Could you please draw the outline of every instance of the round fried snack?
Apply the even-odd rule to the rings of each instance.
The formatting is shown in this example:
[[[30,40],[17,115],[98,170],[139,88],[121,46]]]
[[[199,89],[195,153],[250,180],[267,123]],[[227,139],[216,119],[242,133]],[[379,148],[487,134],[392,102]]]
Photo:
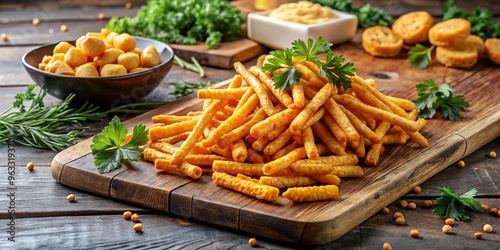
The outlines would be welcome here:
[[[403,15],[396,19],[392,26],[393,33],[399,36],[403,39],[406,44],[415,44],[427,41],[429,29],[435,24],[435,20],[428,12],[422,11],[415,11]]]
[[[122,50],[126,52],[133,50],[136,46],[136,40],[130,35],[126,33],[123,33],[118,35],[113,38],[113,43],[114,47]]]
[[[487,38],[485,42],[485,47],[486,53],[488,58],[495,63],[500,65],[500,39],[496,38]]]
[[[362,34],[362,45],[366,52],[372,55],[382,57],[391,57],[395,56],[399,54],[403,46],[403,39],[393,33],[391,29],[387,27],[383,26],[374,26],[364,30]]]
[[[99,73],[93,63],[86,63],[76,68],[75,72],[75,76],[80,77],[98,77],[99,75]]]
[[[471,35],[464,41],[467,43],[468,43],[473,46],[476,50],[479,58],[485,58],[487,57],[485,49],[485,45],[483,39],[480,37],[476,35]]]
[[[106,50],[106,46],[104,42],[100,39],[95,37],[85,37],[87,38],[83,39],[80,45],[83,52],[88,56],[92,58],[101,55]]]
[[[476,63],[478,59],[478,55],[476,49],[470,44],[463,42],[462,45],[455,47],[448,47],[436,46],[436,57],[437,61],[447,67],[466,68],[470,68]]]
[[[460,18],[455,18],[440,22],[435,25],[429,29],[429,39],[430,43],[439,46],[453,46],[458,45],[470,35],[471,26],[470,22],[464,19]]]
[[[70,66],[71,67],[76,67],[81,65],[85,63],[87,63],[87,55],[81,50],[77,48],[71,46],[64,56],[64,62]]]
[[[159,63],[160,65],[160,56],[158,52],[154,46],[151,45],[143,49],[141,56],[140,55],[141,66],[144,67],[150,68],[158,65]]]

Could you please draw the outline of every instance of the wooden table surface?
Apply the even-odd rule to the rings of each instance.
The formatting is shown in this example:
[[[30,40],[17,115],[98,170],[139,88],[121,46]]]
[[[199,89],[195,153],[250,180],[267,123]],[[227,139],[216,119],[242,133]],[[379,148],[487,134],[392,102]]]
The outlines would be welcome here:
[[[444,221],[432,213],[431,209],[422,207],[423,200],[436,199],[440,194],[438,187],[448,186],[460,194],[472,188],[478,188],[478,199],[491,207],[500,207],[500,157],[493,159],[486,156],[491,150],[500,153],[500,137],[496,139],[464,158],[467,167],[461,169],[454,164],[422,184],[420,194],[408,194],[390,205],[390,215],[376,214],[336,241],[324,245],[311,247],[292,245],[167,214],[102,197],[64,186],[56,182],[50,174],[50,164],[56,152],[13,144],[0,144],[0,239],[0,249],[191,249],[251,249],[247,242],[250,237],[257,237],[258,249],[289,249],[293,248],[334,249],[381,249],[384,242],[389,242],[396,249],[500,249],[500,218],[485,213],[473,213],[471,221],[455,223],[453,234],[448,235],[441,232]],[[8,33],[9,41],[0,43],[0,112],[6,109],[13,103],[16,93],[23,93],[27,85],[33,83],[21,64],[21,56],[31,49],[44,43],[75,39],[89,31],[106,26],[106,20],[98,20],[97,15],[102,12],[108,17],[112,15],[122,16],[135,14],[143,1],[132,1],[133,9],[126,9],[121,1],[85,1],[85,6],[77,6],[71,1],[9,1],[0,2],[0,33]],[[206,67],[205,79],[174,65],[162,84],[147,100],[156,101],[170,101],[168,82],[180,81],[195,82],[212,80],[221,81],[232,77],[235,71]],[[385,9],[395,16],[414,10],[427,10],[437,17],[441,15],[442,2],[430,1],[352,1],[357,4],[370,3]],[[140,234],[132,230],[133,223],[122,218],[122,212],[129,210],[139,213],[144,229]],[[490,8],[496,14],[500,13],[499,6],[492,1],[456,1],[465,9],[472,9],[477,5]],[[90,123],[84,135],[88,137],[100,132],[107,122]],[[493,225],[494,233],[485,233],[482,240],[473,239],[474,232],[482,231],[483,224]],[[407,225],[399,226],[394,223],[392,214],[397,211],[404,212]],[[417,210],[402,209],[398,204],[402,199],[417,202]],[[246,13],[252,10],[252,1],[233,1]],[[420,238],[411,238],[408,233],[412,229],[419,229]],[[45,99],[47,105],[61,101],[48,95]],[[70,204],[65,198],[71,193],[75,194],[77,201]],[[37,28],[31,22],[36,16],[44,20]],[[28,162],[35,162],[35,171],[30,172],[25,167]],[[64,23],[70,29],[63,34],[58,28]],[[15,165],[15,176],[8,172],[8,165]],[[256,64],[254,59],[244,63],[248,65]],[[9,184],[9,176],[14,176],[13,181]]]

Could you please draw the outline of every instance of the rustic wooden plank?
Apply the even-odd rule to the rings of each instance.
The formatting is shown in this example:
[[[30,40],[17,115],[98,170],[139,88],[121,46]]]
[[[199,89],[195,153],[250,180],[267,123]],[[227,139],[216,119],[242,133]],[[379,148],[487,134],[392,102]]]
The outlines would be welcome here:
[[[3,55],[0,59],[0,87],[7,86],[11,87],[16,86],[25,86],[29,84],[34,84],[34,82],[26,72],[22,63],[22,56],[29,51],[34,48],[29,46],[25,47],[4,47],[0,46],[0,54]]]
[[[94,6],[83,8],[60,8],[56,7],[48,8],[41,7],[19,10],[18,9],[12,10],[2,10],[3,3],[0,7],[0,23],[7,24],[22,23],[30,25],[35,18],[39,19],[41,23],[57,21],[78,20],[84,22],[90,20],[94,21],[99,20],[99,14],[103,12],[104,16],[103,20],[108,21],[113,16],[119,17],[130,16],[135,16],[140,6],[136,5],[130,9],[126,9],[124,5],[120,6]]]
[[[142,0],[130,0],[126,1],[116,0],[99,0],[77,1],[62,1],[58,0],[54,1],[46,1],[12,0],[6,0],[2,2],[0,10],[7,10],[12,9],[16,10],[29,9],[44,9],[49,10],[71,8],[94,8],[98,6],[113,6],[124,7],[126,2],[132,3],[132,6],[139,6],[144,4],[148,1]]]

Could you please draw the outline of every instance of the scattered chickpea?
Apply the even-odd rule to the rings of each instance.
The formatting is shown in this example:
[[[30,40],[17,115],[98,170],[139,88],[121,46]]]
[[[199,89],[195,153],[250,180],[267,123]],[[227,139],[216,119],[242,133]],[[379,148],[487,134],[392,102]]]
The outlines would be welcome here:
[[[417,194],[421,192],[422,191],[420,186],[415,186],[412,191],[413,191],[413,193]]]
[[[383,214],[389,214],[390,211],[388,207],[385,207],[383,208],[379,211]]]
[[[248,244],[253,247],[257,245],[257,240],[255,238],[251,238],[248,240]]]
[[[400,212],[395,212],[394,215],[394,219],[397,219],[399,217],[404,217],[402,213]]]
[[[67,200],[70,202],[74,202],[75,200],[75,195],[74,194],[70,194],[67,196]]]
[[[29,171],[33,171],[33,170],[35,166],[33,162],[29,162],[26,166],[26,167]]]
[[[402,215],[401,217],[396,218],[396,224],[399,225],[404,225],[405,223],[405,219]]]
[[[461,161],[458,161],[457,165],[459,166],[457,167],[464,168],[465,166],[465,162],[463,160],[459,160]]]
[[[415,202],[412,202],[408,203],[408,204],[407,208],[412,210],[416,209],[416,205],[417,206]]]
[[[483,235],[481,232],[476,232],[475,234],[474,232],[474,237],[477,239],[481,239]]]
[[[494,151],[490,151],[488,156],[491,158],[496,158],[496,152]]]
[[[38,26],[40,23],[40,19],[36,18],[35,17],[32,21],[32,23],[34,26]]]
[[[423,206],[426,207],[433,207],[433,202],[430,200],[426,200],[423,202]]]
[[[392,250],[392,245],[391,247],[390,243],[386,242],[383,244],[383,250]]]
[[[133,5],[129,2],[128,1],[125,5],[126,10],[127,9],[130,9],[132,6]]]
[[[65,24],[61,25],[60,29],[62,33],[63,32],[67,32],[68,30],[68,29],[67,25],[63,25]]]
[[[480,205],[483,210],[485,211],[489,210],[489,206],[487,204],[481,203],[481,205]]]
[[[8,41],[8,37],[6,33],[2,33],[0,36],[1,36],[1,40],[5,42]]]
[[[451,226],[455,224],[455,220],[452,218],[448,218],[445,220],[445,224]]]
[[[493,230],[492,226],[489,224],[485,224],[483,227],[483,231],[489,233],[491,233]]]
[[[406,208],[408,206],[408,202],[406,200],[402,200],[400,203],[400,205],[402,208]]]
[[[410,232],[410,236],[414,238],[417,238],[419,235],[419,231],[416,229],[412,229]]]
[[[98,19],[100,20],[104,20],[105,18],[105,14],[101,12],[101,13],[98,14]]]
[[[133,227],[134,231],[138,232],[141,231],[142,231],[143,226],[142,223],[136,223],[136,225],[135,223]]]
[[[123,214],[123,218],[126,219],[131,219],[132,215],[132,212],[130,211],[125,211]]]
[[[442,232],[446,234],[450,234],[452,231],[452,227],[449,225],[444,225],[442,228]]]
[[[138,222],[139,220],[139,215],[136,213],[135,213],[131,215],[130,219],[134,222]]]
[[[489,213],[494,216],[496,216],[497,215],[499,210],[495,207],[491,208]]]

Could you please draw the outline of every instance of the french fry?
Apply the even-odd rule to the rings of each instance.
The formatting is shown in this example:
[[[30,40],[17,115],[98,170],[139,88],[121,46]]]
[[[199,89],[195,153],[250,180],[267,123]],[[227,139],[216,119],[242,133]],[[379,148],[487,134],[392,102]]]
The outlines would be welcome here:
[[[170,155],[166,153],[160,151],[149,147],[146,147],[143,151],[143,156],[145,160],[153,163],[157,159],[170,159]]]
[[[348,165],[344,166],[332,166],[333,170],[330,174],[336,175],[340,178],[360,178],[364,176],[364,172],[362,168],[362,167],[355,165]]]
[[[343,155],[339,156],[338,155],[328,156],[322,156],[320,157],[316,160],[307,159],[299,160],[295,162],[290,166],[292,167],[297,167],[303,164],[328,164],[334,166],[352,165],[356,165],[357,164],[359,160],[357,156],[353,154],[345,154],[347,155]],[[318,143],[318,149],[319,147],[320,143],[319,145]]]
[[[353,149],[354,153],[357,157],[361,158],[365,157],[366,153],[366,147],[367,145],[365,141],[369,141],[371,146],[371,142],[368,139],[365,140],[365,137],[361,135],[360,138],[360,139],[356,147],[355,147],[351,145]]]
[[[366,155],[365,160],[365,164],[369,166],[375,166],[378,162],[382,151],[381,151],[383,147],[382,140],[380,143],[376,143],[372,145],[371,145],[370,149]],[[376,133],[378,137],[383,138],[388,130],[391,126],[391,124],[390,123],[385,121],[381,121],[377,127],[374,132]]]
[[[315,73],[317,77],[321,79],[324,83],[329,83],[329,81],[327,77],[323,76],[320,74],[320,70],[319,66],[314,63],[309,61],[305,61],[305,62],[301,63],[308,68],[313,72]]]
[[[289,128],[285,128],[287,129],[281,133],[278,137],[265,146],[262,152],[266,155],[272,155],[285,146],[289,141],[293,134],[292,133]]]
[[[255,150],[249,145],[246,144],[247,150],[247,161],[251,163],[265,163],[264,158],[260,153]]]
[[[237,62],[233,65],[236,72],[241,75],[245,82],[249,84],[253,88],[255,92],[258,96],[260,102],[261,108],[263,108],[267,115],[271,116],[276,113],[274,106],[269,96],[268,90],[257,77],[250,73],[242,63]]]
[[[337,185],[325,185],[321,186],[316,186],[300,187],[288,188],[282,195],[287,199],[293,202],[309,202],[314,201],[333,200],[337,199],[339,195],[339,191]]]
[[[271,186],[278,188],[298,187],[311,185],[317,183],[317,181],[309,177],[305,176],[261,176],[259,179],[259,184]]]
[[[340,185],[341,180],[338,176],[331,174],[326,174],[322,175],[307,175],[311,178],[314,179],[319,182],[330,185],[336,185],[336,186]]]
[[[333,165],[331,165],[327,163],[311,163],[309,164],[303,164],[293,165],[293,163],[290,167],[291,172],[297,175],[318,175],[327,174],[332,172]]]
[[[223,147],[223,148],[228,146],[235,141],[243,138],[250,133],[250,130],[254,125],[263,120],[267,117],[267,114],[261,109],[259,109],[252,117],[249,121],[234,129],[230,132],[222,136],[218,142],[219,146]]]
[[[262,168],[263,173],[266,175],[271,175],[282,170],[287,168],[294,162],[298,160],[302,159],[307,156],[305,150],[304,146],[299,148],[295,149],[283,156],[279,158],[265,164]]]
[[[360,135],[356,129],[351,123],[349,119],[339,106],[334,100],[334,99],[330,97],[326,101],[324,105],[325,108],[332,117],[342,129],[345,133],[347,136],[348,142],[354,147],[356,147],[360,139]],[[338,141],[342,143],[340,140]]]
[[[272,160],[275,160],[280,158],[294,150],[299,148],[303,146],[302,145],[296,142],[292,142],[294,143],[291,143],[278,150],[277,152],[272,155]],[[265,154],[262,156],[266,156],[266,154]]]
[[[285,91],[281,91],[278,89],[274,87],[274,82],[268,74],[262,71],[259,67],[253,66],[248,70],[260,79],[261,81],[271,92],[279,101],[283,105],[288,108],[294,108],[293,104],[294,104],[292,99],[289,94]]]
[[[279,127],[265,135],[259,138],[254,142],[252,144],[252,148],[259,152],[262,152],[267,146],[271,142],[278,137],[286,130],[288,129],[288,126],[284,125],[284,126]]]
[[[182,141],[187,139],[190,133],[191,132],[183,132],[185,133],[180,133],[176,135],[171,136],[167,138],[162,138],[157,141],[160,141],[165,142],[171,144],[175,144]]]
[[[305,107],[295,118],[290,125],[290,131],[295,134],[301,131],[305,128],[304,125],[312,116],[325,102],[331,94],[334,88],[334,84],[325,84],[321,89],[314,97]]]
[[[278,127],[285,125],[290,124],[300,111],[299,109],[286,109],[261,121],[256,124],[251,128],[250,133],[254,138],[258,138],[263,136],[269,133],[274,130]]]
[[[346,153],[345,149],[330,132],[321,122],[318,122],[312,125],[312,129],[318,136],[321,140],[334,154],[341,155],[345,155]]]
[[[195,116],[187,116],[167,115],[163,115],[159,114],[161,115],[156,115],[152,117],[152,122],[157,123],[163,123],[163,125],[167,125],[175,123],[188,121],[198,118]]]
[[[177,172],[190,177],[194,179],[198,179],[200,178],[202,173],[202,169],[200,167],[190,164],[186,162],[183,162],[179,165],[175,165],[171,164],[169,160],[163,159],[157,159],[154,161],[154,165],[157,170],[160,170],[170,172]]]
[[[295,84],[291,85],[291,89],[292,97],[294,103],[296,107],[296,108],[301,109],[305,106],[305,97],[304,93],[303,84],[304,84],[302,80],[301,80]]]
[[[302,131],[302,138],[304,143],[304,147],[306,151],[306,154],[309,159],[318,159],[319,157],[319,153],[317,148],[316,147],[315,140],[312,129],[308,127],[303,130]]]
[[[256,177],[263,176],[262,167],[265,165],[262,163],[258,164],[248,163],[242,163],[231,161],[225,160],[214,160],[212,166],[212,170],[215,172],[222,172],[227,173],[233,175],[235,175],[239,173],[243,174],[247,176],[252,176]]]
[[[304,128],[310,127],[314,124],[321,120],[324,116],[326,112],[325,109],[326,108],[321,107],[314,113],[310,119],[308,119],[304,125]]]
[[[304,65],[302,64],[298,64],[294,65],[294,68],[302,74],[302,79],[304,79],[306,81],[312,86],[318,89],[321,89],[325,84],[321,78],[317,76],[314,72]]]
[[[245,93],[239,100],[238,104],[236,105],[235,110],[238,110],[242,105],[246,103],[249,98],[255,94],[255,92],[253,88],[249,88]]]
[[[367,126],[355,115],[348,109],[342,105],[338,105],[345,114],[347,116],[351,123],[361,135],[369,140],[374,143],[379,143],[382,139],[378,137],[374,131]],[[351,142],[352,147],[356,147],[356,144]]]
[[[248,155],[248,153],[246,145],[243,139],[239,139],[231,144],[230,147],[232,155],[232,158],[237,162],[243,162],[247,159]]]
[[[409,111],[414,110],[416,109],[415,104],[411,101],[406,99],[394,97],[392,96],[387,96],[387,98],[400,107],[404,110],[408,112]]]
[[[240,178],[244,180],[251,181],[255,183],[258,183],[259,180],[245,175],[240,173],[239,173],[235,176],[238,178]]]
[[[196,119],[192,119],[187,121],[175,123],[168,125],[156,126],[149,129],[148,136],[150,141],[156,141],[162,138],[166,138],[177,135],[177,134],[191,131],[195,126],[197,122],[197,120]]]
[[[223,156],[227,158],[232,159],[232,154],[230,146],[223,148],[222,148],[217,144],[214,145],[209,148],[215,153],[219,155]]]
[[[208,148],[202,147],[199,142],[197,143],[196,143],[190,151],[188,155],[191,154],[210,154],[213,152]]]
[[[184,161],[191,164],[201,166],[211,166],[214,160],[228,160],[230,159],[219,155],[211,154],[206,154],[202,155],[198,154],[188,154],[184,160]],[[153,162],[157,159],[162,159],[169,160],[171,157],[171,155],[163,152],[159,150],[148,147],[143,150],[144,159],[150,162]]]
[[[330,113],[326,112],[323,117],[323,120],[326,126],[329,130],[335,137],[341,146],[346,147],[348,139],[347,140],[347,135],[345,132],[338,124],[331,115]]]
[[[149,145],[149,147],[171,155],[171,154],[175,153],[175,152],[179,147],[175,145],[162,141],[157,141],[155,142],[151,142]]]
[[[199,89],[197,92],[197,97],[200,99],[218,99],[235,100],[239,100],[246,92],[251,87],[239,87],[241,88],[231,89]]]
[[[224,187],[259,199],[269,201],[275,201],[279,194],[279,189],[274,187],[263,185],[250,181],[235,177],[226,173],[215,172],[212,174],[212,178],[216,185]]]

